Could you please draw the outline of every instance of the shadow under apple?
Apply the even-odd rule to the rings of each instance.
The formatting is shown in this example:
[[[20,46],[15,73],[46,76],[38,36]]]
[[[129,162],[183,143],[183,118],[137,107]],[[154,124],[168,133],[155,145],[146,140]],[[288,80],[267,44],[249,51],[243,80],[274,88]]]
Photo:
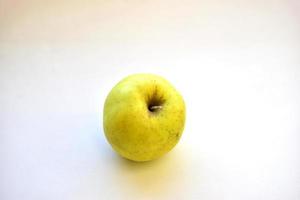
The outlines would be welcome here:
[[[136,162],[128,160],[119,156],[115,157],[116,166],[115,167],[119,175],[123,185],[133,192],[138,198],[142,198],[146,196],[155,198],[167,196],[170,196],[170,192],[175,189],[179,189],[184,187],[187,173],[185,165],[186,164],[184,156],[180,151],[180,149],[175,149],[158,159],[152,161],[142,162]]]
[[[80,179],[78,179],[78,186],[73,189],[72,199],[95,199],[95,197],[107,198],[128,199],[163,199],[175,197],[171,199],[184,199],[184,196],[177,195],[179,194],[185,195],[183,191],[181,194],[178,190],[184,191],[189,177],[190,177],[188,167],[190,161],[186,154],[187,152],[178,144],[175,148],[165,155],[158,159],[152,161],[142,162],[134,162],[121,157],[112,149],[106,140],[102,129],[87,136],[89,142],[82,147],[82,151],[89,147],[90,151],[83,153],[82,157],[87,156],[83,171],[80,171]],[[173,196],[174,192],[172,191],[177,191],[175,196]]]

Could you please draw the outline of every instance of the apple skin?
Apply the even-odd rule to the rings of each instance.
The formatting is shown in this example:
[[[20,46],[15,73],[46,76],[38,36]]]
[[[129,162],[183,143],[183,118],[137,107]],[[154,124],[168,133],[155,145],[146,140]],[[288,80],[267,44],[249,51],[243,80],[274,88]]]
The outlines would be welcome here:
[[[135,161],[147,161],[155,159],[170,151],[178,142],[182,134],[184,128],[186,112],[184,100],[177,90],[166,80],[160,76],[152,74],[135,74],[127,77],[120,81],[110,92],[107,97],[104,105],[103,120],[103,125],[106,138],[116,152],[127,159]]]

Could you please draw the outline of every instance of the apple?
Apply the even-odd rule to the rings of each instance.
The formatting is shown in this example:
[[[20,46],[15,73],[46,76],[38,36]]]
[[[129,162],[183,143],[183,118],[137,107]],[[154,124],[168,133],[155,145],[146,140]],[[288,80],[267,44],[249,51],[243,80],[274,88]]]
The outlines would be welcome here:
[[[104,106],[103,121],[104,132],[107,139],[113,149],[123,157],[135,161],[147,161],[155,159],[170,151],[178,142],[183,132],[185,121],[185,104],[183,99],[179,92],[166,80],[160,76],[152,74],[134,74],[125,78],[115,85],[106,98]]]

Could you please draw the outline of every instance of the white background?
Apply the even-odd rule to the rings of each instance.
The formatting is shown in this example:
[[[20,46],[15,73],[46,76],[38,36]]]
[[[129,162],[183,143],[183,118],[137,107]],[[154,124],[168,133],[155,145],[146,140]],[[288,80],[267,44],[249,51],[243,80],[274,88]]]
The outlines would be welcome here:
[[[297,0],[234,1],[156,0],[69,1],[0,0],[0,200],[18,200],[135,199],[191,199],[212,200],[226,199],[300,200],[300,6]],[[130,73],[149,72],[162,75],[174,84],[181,92],[186,102],[187,110],[186,127],[181,141],[169,154],[153,162],[135,163],[122,159],[114,153],[104,137],[102,127],[102,113],[103,103],[107,94],[117,81]]]

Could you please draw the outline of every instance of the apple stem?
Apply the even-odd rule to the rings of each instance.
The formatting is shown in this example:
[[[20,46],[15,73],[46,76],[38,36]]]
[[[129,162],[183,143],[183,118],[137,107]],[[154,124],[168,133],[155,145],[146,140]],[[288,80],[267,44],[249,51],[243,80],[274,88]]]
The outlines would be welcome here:
[[[149,110],[152,112],[156,112],[158,110],[162,109],[162,106],[150,106]]]

